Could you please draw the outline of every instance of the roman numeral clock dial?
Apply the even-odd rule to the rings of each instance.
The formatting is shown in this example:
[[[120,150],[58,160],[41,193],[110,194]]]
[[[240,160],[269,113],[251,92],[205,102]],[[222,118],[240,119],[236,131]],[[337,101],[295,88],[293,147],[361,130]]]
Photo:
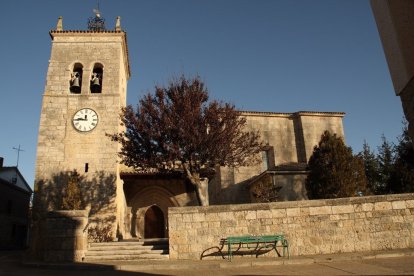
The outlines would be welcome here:
[[[73,125],[75,129],[81,132],[88,132],[92,130],[97,126],[98,122],[98,117],[97,113],[93,110],[89,108],[83,108],[76,112],[72,119]]]

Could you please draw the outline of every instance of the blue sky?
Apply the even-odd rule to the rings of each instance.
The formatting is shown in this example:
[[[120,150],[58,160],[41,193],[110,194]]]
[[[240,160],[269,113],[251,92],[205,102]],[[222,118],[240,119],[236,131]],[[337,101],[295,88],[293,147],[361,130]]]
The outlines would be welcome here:
[[[145,93],[151,91],[156,84],[166,84],[172,76],[198,74],[205,82],[212,97],[235,104],[239,109],[251,111],[290,112],[303,111],[345,111],[344,125],[346,142],[356,152],[361,150],[364,138],[374,150],[381,142],[382,133],[393,142],[401,132],[403,114],[400,101],[395,95],[374,19],[368,1],[356,0],[297,1],[293,0],[146,0],[100,0],[100,8],[108,29],[114,29],[116,15],[120,15],[123,29],[127,31],[132,75],[128,85],[128,103],[133,104]],[[6,166],[16,165],[17,152],[12,149],[20,144],[25,151],[21,153],[19,167],[29,184],[33,186],[36,154],[37,134],[51,43],[48,32],[56,27],[58,17],[63,15],[63,27],[67,30],[86,30],[87,18],[93,15],[92,9],[96,7],[96,0],[74,0],[70,1],[50,0],[33,1],[27,0],[2,0],[0,12],[0,24],[2,28],[2,37],[0,45],[0,92],[0,156],[4,157]]]

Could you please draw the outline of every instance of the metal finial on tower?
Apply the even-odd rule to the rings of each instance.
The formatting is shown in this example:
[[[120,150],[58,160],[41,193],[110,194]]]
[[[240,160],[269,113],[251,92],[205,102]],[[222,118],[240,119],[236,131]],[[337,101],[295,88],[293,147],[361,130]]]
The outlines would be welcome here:
[[[96,9],[92,9],[95,14],[95,16],[88,19],[88,30],[95,31],[104,31],[106,30],[105,25],[105,20],[106,19],[102,18],[101,13],[99,9],[99,1],[98,1]]]
[[[101,17],[99,9],[99,2],[98,5],[97,9],[93,9],[93,13],[94,12],[96,17],[100,18]]]

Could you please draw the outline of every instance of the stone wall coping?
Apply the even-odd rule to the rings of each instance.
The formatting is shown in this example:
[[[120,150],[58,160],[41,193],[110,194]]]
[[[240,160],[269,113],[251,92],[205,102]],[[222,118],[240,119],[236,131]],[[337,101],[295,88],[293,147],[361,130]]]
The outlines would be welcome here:
[[[327,206],[350,205],[358,204],[382,202],[386,201],[390,202],[395,201],[414,200],[414,193],[408,193],[406,194],[398,194],[374,196],[354,197],[334,199],[312,200],[292,201],[265,203],[244,204],[224,205],[216,205],[201,207],[202,206],[180,207],[170,207],[168,210],[169,214],[198,213],[209,213],[243,211],[272,210],[278,209],[295,208],[318,207]]]
[[[47,217],[49,218],[68,217],[88,217],[89,210],[56,210],[55,211],[51,211],[47,213]]]
[[[338,117],[342,117],[346,116],[344,112],[332,112],[312,111],[301,111],[290,113],[273,112],[251,111],[240,111],[242,116],[262,116],[281,117],[302,116],[319,116]]]

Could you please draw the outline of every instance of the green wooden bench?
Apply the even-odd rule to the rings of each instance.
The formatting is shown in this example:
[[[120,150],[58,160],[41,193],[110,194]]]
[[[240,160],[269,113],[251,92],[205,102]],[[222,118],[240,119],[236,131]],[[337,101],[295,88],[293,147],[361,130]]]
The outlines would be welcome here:
[[[222,238],[218,246],[211,247],[203,251],[200,257],[201,261],[204,257],[211,256],[215,256],[220,255],[224,260],[226,254],[230,262],[235,252],[243,253],[241,249],[245,248],[249,249],[251,252],[256,254],[256,257],[264,251],[262,250],[268,250],[270,251],[274,249],[277,255],[281,256],[277,249],[279,247],[283,247],[283,257],[287,256],[290,259],[288,242],[282,233],[275,235],[251,236],[231,236],[226,238]],[[217,250],[212,253],[208,253],[212,250]],[[224,250],[227,245],[227,252]]]
[[[242,248],[246,247],[256,253],[256,258],[260,254],[261,250],[270,248],[275,250],[276,254],[280,256],[279,252],[277,251],[277,247],[283,247],[283,257],[285,257],[287,252],[287,257],[290,258],[288,241],[283,234],[278,234],[276,235],[252,236],[233,236],[227,237],[226,241],[228,250],[228,259],[231,261],[234,252],[238,252]],[[235,245],[238,247],[234,250],[233,245]]]

